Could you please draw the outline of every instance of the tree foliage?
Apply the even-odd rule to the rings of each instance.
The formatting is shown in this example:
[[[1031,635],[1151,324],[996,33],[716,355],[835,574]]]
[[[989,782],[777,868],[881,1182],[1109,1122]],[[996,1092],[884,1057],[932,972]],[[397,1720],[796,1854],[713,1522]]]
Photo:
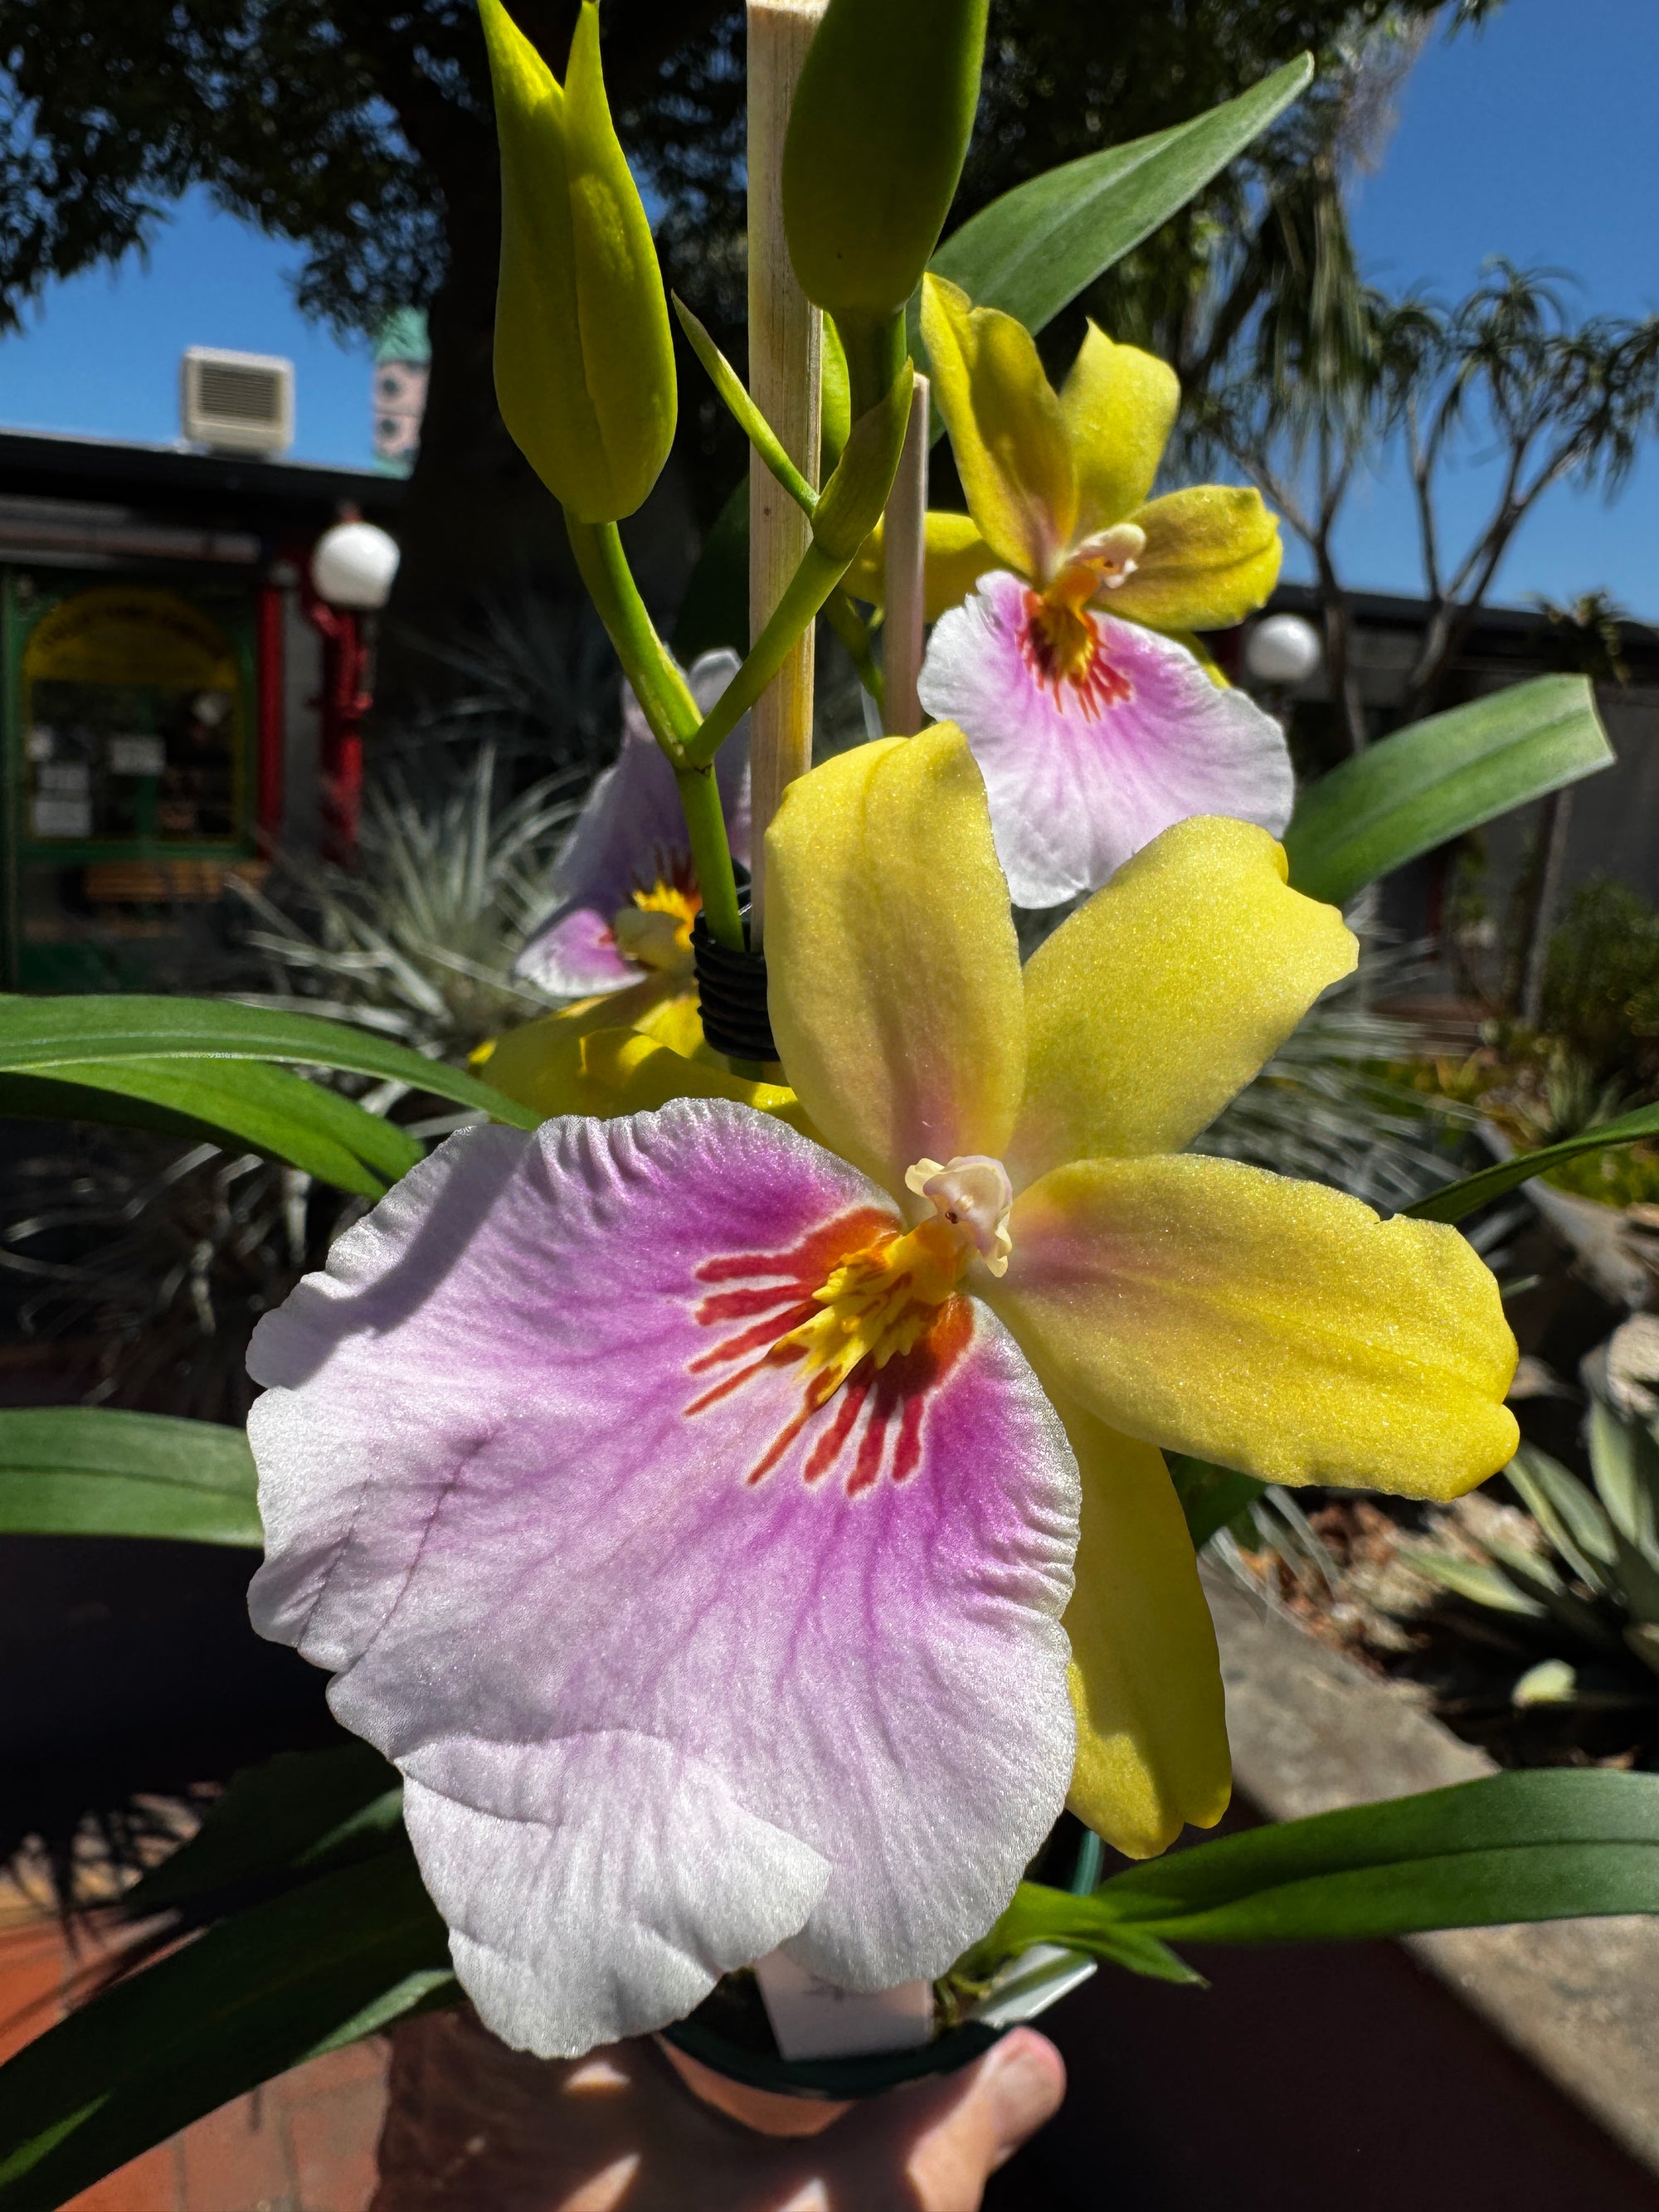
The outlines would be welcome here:
[[[1312,555],[1322,606],[1333,693],[1344,703],[1351,745],[1363,746],[1366,732],[1347,665],[1352,596],[1340,572],[1334,539],[1353,485],[1383,451],[1399,450],[1415,503],[1426,618],[1400,710],[1407,721],[1431,712],[1522,524],[1551,488],[1565,481],[1610,493],[1623,482],[1653,426],[1659,394],[1659,319],[1572,318],[1557,272],[1522,269],[1495,257],[1465,297],[1449,305],[1419,294],[1394,299],[1353,279],[1350,262],[1327,287],[1330,307],[1308,286],[1293,337],[1283,296],[1270,295],[1221,356],[1200,414],[1204,432],[1261,487]],[[1443,506],[1448,471],[1471,457],[1493,460],[1489,501],[1460,545],[1449,544]]]
[[[426,434],[404,527],[406,556],[397,601],[405,628],[432,626],[458,596],[558,552],[545,502],[499,428],[489,376],[499,191],[483,48],[469,0],[5,0],[0,37],[0,331],[15,325],[50,283],[143,247],[191,189],[302,250],[295,283],[302,307],[342,331],[373,331],[394,307],[428,305],[434,356]],[[1353,45],[1383,22],[1473,20],[1497,0],[1118,0],[1105,36],[1091,12],[1059,0],[994,0],[982,106],[955,221],[1048,166],[1193,117],[1310,47],[1334,81]],[[728,0],[605,0],[606,74],[625,142],[648,188],[666,273],[730,354],[743,359],[744,18]],[[1127,336],[1149,325],[1186,366],[1182,335],[1227,242],[1243,232],[1267,182],[1301,169],[1304,120],[1280,130],[1054,330],[1057,349],[1075,342],[1085,307]],[[695,371],[686,376],[681,452],[703,520],[716,512],[744,459],[725,413]],[[577,0],[512,0],[515,15],[562,74]]]

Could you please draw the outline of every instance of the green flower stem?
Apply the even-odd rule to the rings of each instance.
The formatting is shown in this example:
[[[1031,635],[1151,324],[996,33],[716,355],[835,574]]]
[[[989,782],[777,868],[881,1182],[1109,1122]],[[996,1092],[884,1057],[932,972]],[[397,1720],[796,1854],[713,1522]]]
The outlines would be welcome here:
[[[850,392],[850,419],[854,423],[868,410],[879,405],[890,390],[908,355],[906,319],[902,312],[893,316],[867,319],[843,314],[837,317],[836,326],[846,356]]]
[[[1071,1885],[1071,1893],[1075,1896],[1091,1896],[1099,1886],[1103,1855],[1101,1838],[1092,1831],[1085,1831],[1080,1847]]]
[[[731,684],[714,705],[694,738],[684,746],[686,761],[699,767],[711,763],[719,747],[777,673],[793,646],[811,624],[846,572],[851,558],[828,554],[816,542],[810,544],[777,606]]]
[[[823,610],[826,621],[849,655],[860,684],[880,709],[884,706],[884,677],[871,651],[874,629],[860,617],[848,593],[839,588],[831,592]]]
[[[685,820],[707,926],[715,942],[731,950],[743,951],[746,941],[737,896],[732,859],[717,783],[712,767],[687,765],[676,767],[676,782]]]
[[[712,767],[714,748],[694,758],[691,742],[700,735],[701,717],[685,679],[662,641],[636,589],[616,524],[588,525],[567,514],[567,527],[580,572],[617,651],[650,728],[673,768],[708,930],[718,944],[740,951],[745,944],[725,822]]]
[[[584,524],[566,511],[567,530],[580,571],[654,736],[677,767],[682,764],[686,741],[696,734],[702,719],[685,679],[659,637],[634,580],[616,524]]]

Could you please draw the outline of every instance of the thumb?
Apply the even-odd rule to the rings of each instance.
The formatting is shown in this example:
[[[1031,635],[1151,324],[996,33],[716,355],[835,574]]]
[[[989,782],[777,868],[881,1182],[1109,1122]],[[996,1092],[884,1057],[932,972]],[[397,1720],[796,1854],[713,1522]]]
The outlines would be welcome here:
[[[960,2078],[960,2089],[947,2108],[913,2138],[904,2167],[920,2212],[976,2212],[986,2179],[1006,2161],[1057,2112],[1066,2091],[1065,2063],[1052,2042],[1024,2027],[1010,2033]]]

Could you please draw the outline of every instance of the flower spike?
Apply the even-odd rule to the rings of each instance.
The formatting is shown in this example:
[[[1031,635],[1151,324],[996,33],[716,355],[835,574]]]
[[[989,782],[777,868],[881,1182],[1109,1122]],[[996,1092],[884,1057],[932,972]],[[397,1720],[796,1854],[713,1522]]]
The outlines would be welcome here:
[[[478,0],[494,83],[502,179],[502,248],[495,347],[495,387],[504,422],[543,482],[580,523],[611,523],[636,511],[657,481],[672,445],[678,409],[672,345],[664,289],[648,222],[610,117],[601,73],[596,0],[583,0],[563,88],[499,0]]]

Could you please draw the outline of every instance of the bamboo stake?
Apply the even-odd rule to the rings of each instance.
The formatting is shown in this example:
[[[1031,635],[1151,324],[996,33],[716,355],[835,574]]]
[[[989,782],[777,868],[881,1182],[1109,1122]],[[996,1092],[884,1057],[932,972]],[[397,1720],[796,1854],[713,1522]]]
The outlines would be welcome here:
[[[885,513],[884,527],[885,616],[883,629],[884,727],[890,735],[914,735],[923,727],[924,717],[917,690],[923,654],[925,602],[925,519],[927,495],[930,398],[929,379],[917,374],[902,453]]]
[[[790,100],[826,0],[750,0],[747,9],[748,69],[747,114],[750,391],[795,465],[816,489],[819,480],[822,318],[799,289],[789,261],[782,218],[781,166]],[[751,943],[761,943],[764,892],[763,839],[787,784],[811,766],[814,658],[814,630],[810,627],[751,712]],[[750,456],[750,626],[751,641],[763,629],[810,542],[809,521],[757,456]]]

